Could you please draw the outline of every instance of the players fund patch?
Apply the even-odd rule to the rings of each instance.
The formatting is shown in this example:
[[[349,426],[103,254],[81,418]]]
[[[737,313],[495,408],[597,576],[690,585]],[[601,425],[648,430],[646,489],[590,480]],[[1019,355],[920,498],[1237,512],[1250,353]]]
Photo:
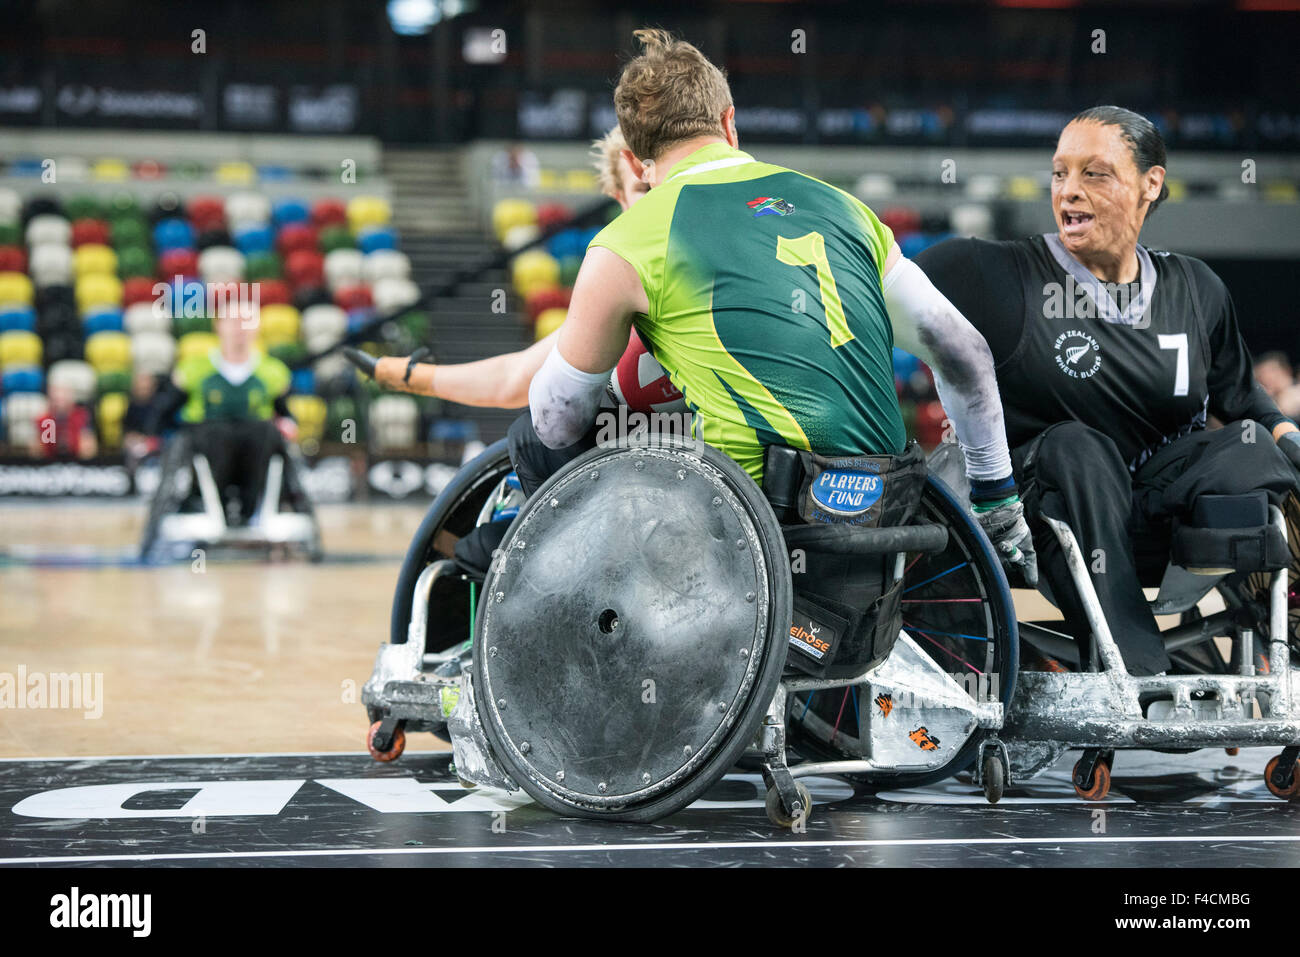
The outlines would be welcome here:
[[[828,469],[820,474],[810,488],[814,500],[826,510],[841,516],[856,517],[866,512],[880,499],[884,486],[882,476],[861,471],[840,469]]]

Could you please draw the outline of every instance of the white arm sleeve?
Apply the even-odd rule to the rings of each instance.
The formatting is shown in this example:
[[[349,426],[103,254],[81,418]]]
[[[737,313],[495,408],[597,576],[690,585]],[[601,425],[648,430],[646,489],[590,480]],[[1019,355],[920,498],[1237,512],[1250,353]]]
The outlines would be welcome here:
[[[981,335],[913,261],[901,257],[883,280],[884,297],[898,347],[916,356],[930,366],[942,405],[951,419],[966,462],[968,477],[972,480],[1005,479],[1012,471],[991,351]]]
[[[611,370],[600,373],[586,373],[572,366],[559,354],[558,346],[553,346],[542,366],[533,378],[529,390],[529,402],[534,429],[541,440],[549,449],[560,449],[572,444],[582,437],[594,422]]]

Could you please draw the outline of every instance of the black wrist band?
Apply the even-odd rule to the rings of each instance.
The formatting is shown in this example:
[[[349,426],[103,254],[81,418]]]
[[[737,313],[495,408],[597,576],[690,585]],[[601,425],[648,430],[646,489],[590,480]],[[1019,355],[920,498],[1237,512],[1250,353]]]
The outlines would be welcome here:
[[[431,350],[426,347],[419,347],[411,355],[408,360],[404,377],[404,384],[409,384],[409,380],[414,368],[422,359],[431,355]]]

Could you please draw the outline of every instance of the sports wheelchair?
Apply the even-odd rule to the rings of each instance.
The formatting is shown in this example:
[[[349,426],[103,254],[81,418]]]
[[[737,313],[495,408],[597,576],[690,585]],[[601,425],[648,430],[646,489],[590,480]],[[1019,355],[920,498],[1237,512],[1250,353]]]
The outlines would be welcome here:
[[[1018,624],[1010,590],[992,548],[958,493],[931,471],[906,525],[875,528],[779,523],[771,501],[734,462],[707,446],[651,445],[593,450],[566,466],[525,502],[501,441],[467,464],[433,504],[408,551],[397,585],[389,638],[361,695],[370,720],[369,750],[380,761],[400,756],[407,731],[430,731],[451,742],[461,783],[522,790],[561,814],[629,821],[652,821],[686,807],[740,761],[756,763],[764,774],[769,819],[787,827],[807,818],[811,799],[800,777],[840,774],[878,790],[925,785],[966,771],[994,803],[1009,783],[1033,777],[1072,749],[1085,749],[1075,769],[1075,787],[1086,800],[1105,797],[1114,750],[1130,747],[1190,750],[1208,746],[1282,745],[1265,774],[1270,790],[1287,799],[1300,797],[1300,673],[1290,665],[1295,622],[1287,620],[1287,569],[1258,570],[1244,547],[1237,567],[1186,580],[1177,567],[1161,610],[1185,609],[1186,621],[1167,639],[1178,648],[1208,645],[1219,655],[1219,671],[1159,678],[1130,678],[1100,615],[1092,622],[1098,656],[1075,673],[1020,672],[1020,639],[1051,647],[1064,639],[1048,627]],[[875,642],[866,652],[819,669],[791,665],[815,628],[796,599],[800,552],[813,548],[884,570],[875,602],[854,611]],[[491,520],[510,523],[482,584],[451,558],[457,538]],[[1195,619],[1196,597],[1217,586],[1235,596],[1227,614]],[[1265,673],[1251,650],[1257,641],[1268,648]],[[1228,635],[1236,652],[1223,657],[1216,635]],[[1269,527],[1294,538],[1274,509]],[[1074,544],[1081,589],[1092,592]],[[1063,525],[1058,531],[1069,554],[1073,537]]]
[[[322,560],[324,554],[320,530],[311,502],[301,483],[302,465],[295,446],[277,436],[275,449],[270,456],[259,505],[245,526],[232,526],[227,520],[224,500],[205,455],[197,449],[190,428],[180,428],[167,439],[160,456],[158,484],[151,499],[140,548],[141,561],[158,561],[189,556],[193,547],[266,551],[300,552],[314,562]]]

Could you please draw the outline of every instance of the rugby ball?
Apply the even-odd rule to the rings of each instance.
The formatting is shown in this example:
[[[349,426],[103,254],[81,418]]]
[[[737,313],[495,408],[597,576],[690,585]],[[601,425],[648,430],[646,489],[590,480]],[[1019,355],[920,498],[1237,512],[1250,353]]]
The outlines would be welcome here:
[[[666,413],[687,411],[683,395],[671,382],[668,374],[657,360],[648,352],[638,334],[633,330],[626,350],[611,374],[609,391],[617,402],[628,406],[630,410],[644,413],[655,412]]]

